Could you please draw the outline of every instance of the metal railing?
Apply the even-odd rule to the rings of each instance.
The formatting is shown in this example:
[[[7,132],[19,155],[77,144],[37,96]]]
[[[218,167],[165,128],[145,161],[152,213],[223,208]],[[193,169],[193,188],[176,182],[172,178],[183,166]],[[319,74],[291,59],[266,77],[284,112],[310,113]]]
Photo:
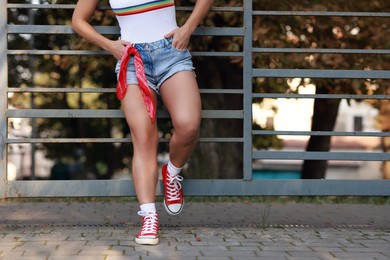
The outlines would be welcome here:
[[[252,103],[254,98],[345,99],[389,99],[389,95],[365,95],[343,94],[326,95],[322,94],[306,94],[252,93],[252,80],[257,77],[268,78],[309,78],[390,79],[390,70],[382,70],[272,69],[253,68],[252,60],[253,54],[286,53],[314,53],[367,54],[390,55],[390,50],[335,49],[273,48],[256,48],[252,46],[253,20],[254,16],[307,16],[378,17],[389,19],[390,13],[366,12],[262,11],[253,10],[252,0],[243,0],[243,7],[214,7],[213,11],[243,12],[243,27],[235,28],[224,27],[220,28],[199,28],[194,34],[201,35],[224,36],[243,36],[243,50],[239,52],[193,52],[193,56],[243,57],[243,86],[238,89],[201,89],[201,93],[221,94],[238,94],[243,96],[243,107],[239,110],[205,110],[201,113],[203,118],[219,119],[226,118],[242,119],[243,136],[232,138],[215,137],[211,138],[202,137],[199,142],[237,142],[243,144],[243,179],[213,179],[202,180],[188,179],[184,181],[185,194],[217,196],[232,195],[339,195],[390,196],[390,181],[384,180],[254,180],[252,170],[253,160],[260,159],[301,160],[341,160],[364,161],[390,161],[390,154],[377,152],[368,153],[362,152],[349,153],[319,152],[253,151],[252,139],[254,135],[338,136],[362,136],[389,137],[389,133],[381,132],[291,131],[252,130]],[[43,5],[27,4],[8,4],[6,0],[0,0],[1,8],[0,13],[0,110],[2,115],[0,119],[0,197],[39,197],[62,196],[135,196],[131,180],[81,180],[59,181],[40,180],[28,181],[7,181],[7,146],[13,144],[56,143],[85,143],[90,142],[103,143],[110,142],[114,143],[129,142],[127,138],[39,138],[9,138],[7,131],[8,118],[123,118],[123,113],[118,109],[101,109],[97,110],[75,109],[59,109],[55,110],[37,109],[9,109],[7,99],[8,93],[115,93],[115,89],[96,88],[92,89],[70,88],[8,87],[7,55],[85,55],[108,54],[103,51],[79,50],[8,50],[7,45],[7,36],[11,34],[73,34],[71,27],[64,25],[21,25],[7,24],[7,9],[14,8],[37,9],[73,9],[75,5],[47,4]],[[109,26],[97,26],[96,29],[103,34],[119,34],[118,28]],[[166,112],[158,110],[158,117],[169,117]],[[184,6],[177,9],[188,10]],[[158,194],[161,195],[161,190],[158,186]]]

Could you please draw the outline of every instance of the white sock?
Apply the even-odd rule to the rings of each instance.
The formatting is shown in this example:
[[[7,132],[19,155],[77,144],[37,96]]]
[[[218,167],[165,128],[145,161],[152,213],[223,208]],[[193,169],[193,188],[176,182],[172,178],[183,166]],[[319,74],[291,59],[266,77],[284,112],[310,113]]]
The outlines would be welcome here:
[[[175,176],[179,174],[181,172],[182,168],[178,168],[174,166],[171,162],[170,160],[168,163],[168,168],[167,168],[169,173],[171,174],[169,175]]]
[[[155,203],[148,203],[140,205],[140,210],[143,212],[156,212],[156,210]]]

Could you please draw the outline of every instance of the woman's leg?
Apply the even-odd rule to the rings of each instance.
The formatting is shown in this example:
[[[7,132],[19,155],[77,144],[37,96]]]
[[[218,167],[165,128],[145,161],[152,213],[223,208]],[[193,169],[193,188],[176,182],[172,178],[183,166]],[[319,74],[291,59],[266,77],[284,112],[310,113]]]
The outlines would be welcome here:
[[[158,134],[156,122],[152,124],[142,97],[141,91],[137,85],[128,85],[125,97],[122,102],[122,108],[129,126],[133,143],[133,150],[134,150],[132,162],[132,176],[137,197],[140,204],[153,203],[155,202],[157,179],[158,181],[157,158]],[[156,95],[154,91],[152,92],[156,103]]]
[[[174,132],[169,144],[170,148],[170,160],[173,165],[179,168],[184,166],[197,144],[199,136],[199,129],[201,118],[201,100],[194,72],[190,71],[183,71],[175,74],[164,82],[161,88],[161,95],[165,106],[171,116]]]
[[[177,215],[182,211],[184,204],[184,198],[181,183],[183,179],[179,174],[181,169],[189,158],[195,147],[198,141],[199,135],[199,128],[201,117],[201,101],[197,83],[195,78],[195,74],[191,71],[183,71],[175,74],[164,82],[160,90],[163,101],[171,117],[174,129],[173,135],[169,144],[170,151],[168,164],[163,167],[162,172],[162,176],[164,187],[164,205],[167,212],[172,215]]]
[[[155,245],[159,242],[158,233],[158,216],[156,212],[155,205],[156,188],[158,176],[157,169],[157,155],[158,133],[156,123],[152,124],[142,97],[141,91],[137,85],[128,85],[125,97],[122,102],[122,107],[128,124],[130,128],[133,144],[132,176],[137,197],[140,204],[140,210],[138,213],[142,218],[142,227],[135,237],[135,242],[139,244],[151,245]],[[152,91],[155,101],[156,103],[156,94]]]

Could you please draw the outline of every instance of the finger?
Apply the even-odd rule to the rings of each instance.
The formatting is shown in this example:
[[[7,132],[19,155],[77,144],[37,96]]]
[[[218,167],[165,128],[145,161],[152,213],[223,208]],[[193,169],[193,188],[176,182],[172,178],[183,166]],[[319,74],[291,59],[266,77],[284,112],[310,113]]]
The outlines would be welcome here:
[[[177,43],[175,47],[176,49],[181,50],[182,50],[182,44],[178,43]]]
[[[172,44],[173,47],[179,50],[182,48],[179,46],[182,46],[178,43],[173,41]]]
[[[129,45],[133,44],[132,43],[128,41],[124,41],[122,40],[119,42],[125,46]]]
[[[173,30],[165,35],[163,36],[166,38],[171,38],[174,34],[176,30],[175,28],[174,30]]]

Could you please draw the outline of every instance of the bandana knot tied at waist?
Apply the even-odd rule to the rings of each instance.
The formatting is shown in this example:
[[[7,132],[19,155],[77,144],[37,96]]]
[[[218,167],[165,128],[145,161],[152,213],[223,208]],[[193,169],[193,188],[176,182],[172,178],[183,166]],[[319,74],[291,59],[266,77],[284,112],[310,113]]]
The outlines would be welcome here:
[[[127,87],[127,71],[128,63],[130,60],[131,56],[134,56],[134,63],[136,74],[136,76],[140,90],[150,118],[153,124],[156,117],[156,108],[152,94],[147,82],[144,70],[144,65],[141,56],[136,48],[132,45],[128,45],[125,49],[122,56],[120,63],[120,68],[118,77],[118,81],[116,87],[116,94],[118,99],[121,100],[123,99],[126,93]]]

